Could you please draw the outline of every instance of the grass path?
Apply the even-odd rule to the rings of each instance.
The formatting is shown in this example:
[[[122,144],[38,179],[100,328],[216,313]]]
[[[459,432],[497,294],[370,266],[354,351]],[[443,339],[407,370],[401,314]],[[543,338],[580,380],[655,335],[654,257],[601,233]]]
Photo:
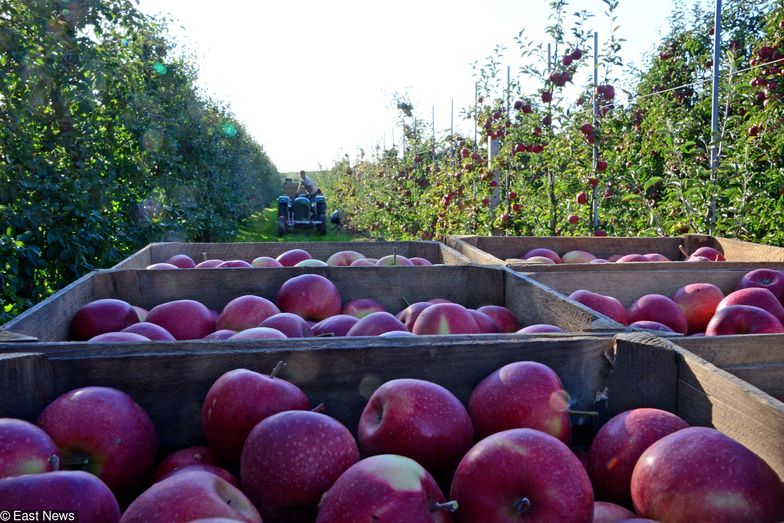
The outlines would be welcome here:
[[[255,214],[240,226],[240,230],[235,241],[240,242],[268,242],[272,241],[287,242],[341,241],[349,241],[367,239],[363,237],[350,234],[328,223],[326,235],[322,236],[314,229],[298,229],[289,232],[283,237],[277,237],[277,207],[271,207]]]

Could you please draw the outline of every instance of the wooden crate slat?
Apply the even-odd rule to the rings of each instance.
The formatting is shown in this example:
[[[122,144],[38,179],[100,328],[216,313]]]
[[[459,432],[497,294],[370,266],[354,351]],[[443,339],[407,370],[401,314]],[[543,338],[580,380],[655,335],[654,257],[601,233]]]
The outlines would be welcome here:
[[[19,352],[15,353],[0,354],[0,417],[13,417],[33,421],[41,411],[53,398],[53,374],[52,367],[44,354]]]

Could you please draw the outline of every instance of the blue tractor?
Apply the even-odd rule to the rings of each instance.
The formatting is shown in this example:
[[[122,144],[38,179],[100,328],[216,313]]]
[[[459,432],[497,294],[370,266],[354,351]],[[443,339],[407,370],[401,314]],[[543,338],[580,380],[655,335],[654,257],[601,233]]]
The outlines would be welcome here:
[[[292,198],[288,196],[282,195],[278,197],[278,236],[283,236],[288,231],[298,228],[310,228],[315,227],[319,234],[326,235],[326,216],[327,210],[326,197],[320,194],[318,194],[312,198],[300,194]]]

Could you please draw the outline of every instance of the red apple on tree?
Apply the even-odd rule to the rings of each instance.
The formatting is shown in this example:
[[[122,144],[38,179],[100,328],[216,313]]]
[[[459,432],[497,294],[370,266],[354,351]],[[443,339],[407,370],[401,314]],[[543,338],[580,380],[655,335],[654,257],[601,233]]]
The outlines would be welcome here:
[[[45,431],[33,424],[20,419],[8,418],[0,418],[0,478],[55,471],[59,469],[61,458],[56,445]]]
[[[70,339],[75,341],[86,340],[103,333],[118,332],[130,325],[139,321],[139,316],[132,306],[127,302],[116,299],[99,299],[87,303],[78,309],[73,318],[70,325]]]

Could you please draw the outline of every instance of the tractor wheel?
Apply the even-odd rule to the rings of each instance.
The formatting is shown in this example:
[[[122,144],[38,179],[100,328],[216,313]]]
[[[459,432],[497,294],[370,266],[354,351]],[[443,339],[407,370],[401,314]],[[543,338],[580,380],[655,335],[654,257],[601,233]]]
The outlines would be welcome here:
[[[278,236],[284,236],[286,232],[286,219],[283,217],[279,217],[278,220]]]
[[[323,215],[319,215],[320,224],[319,222],[317,225],[317,229],[320,235],[326,235],[326,216],[322,214]]]

